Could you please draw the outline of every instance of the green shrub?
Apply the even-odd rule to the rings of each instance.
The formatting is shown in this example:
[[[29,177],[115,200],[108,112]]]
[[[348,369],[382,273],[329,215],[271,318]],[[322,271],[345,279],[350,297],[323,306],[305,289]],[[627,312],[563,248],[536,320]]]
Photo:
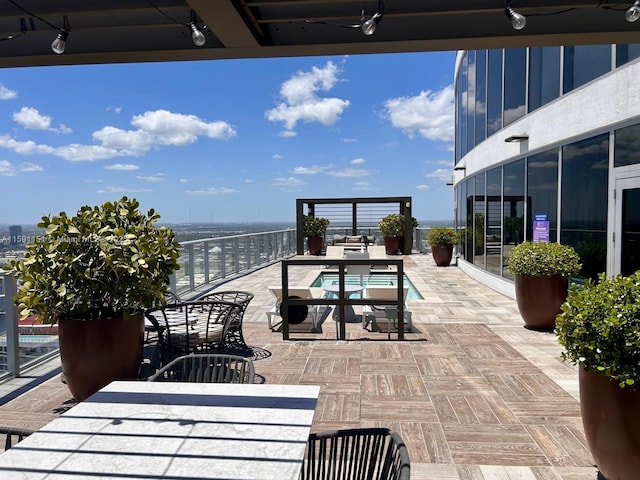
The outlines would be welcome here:
[[[629,386],[638,387],[640,380],[640,271],[628,277],[618,276],[608,279],[601,273],[598,283],[588,278],[582,287],[573,285],[566,301],[561,308],[562,312],[556,317],[556,332],[559,342],[565,349],[562,353],[562,358],[582,367],[589,371],[609,376],[618,381],[621,387]]]
[[[160,217],[152,208],[146,215],[138,211],[139,204],[136,200],[123,197],[119,201],[106,203],[98,207],[82,206],[74,217],[63,212],[57,215],[43,217],[38,227],[44,229],[44,234],[27,244],[24,258],[10,261],[4,268],[13,272],[20,281],[15,301],[19,304],[21,316],[36,315],[44,323],[56,323],[58,319],[95,319],[127,316],[162,304],[173,271],[178,269],[180,245],[174,241],[174,232],[168,227],[153,225]]]
[[[513,248],[508,260],[508,267],[511,273],[535,276],[552,276],[556,275],[569,276],[577,275],[581,267],[580,258],[573,247],[553,242],[533,242],[525,241]]]
[[[321,217],[315,217],[311,215],[306,215],[304,218],[303,235],[306,237],[322,237],[325,235],[330,222],[328,219]]]
[[[430,246],[437,245],[456,245],[459,241],[459,235],[453,228],[449,227],[432,227],[427,233],[426,238],[427,242]]]

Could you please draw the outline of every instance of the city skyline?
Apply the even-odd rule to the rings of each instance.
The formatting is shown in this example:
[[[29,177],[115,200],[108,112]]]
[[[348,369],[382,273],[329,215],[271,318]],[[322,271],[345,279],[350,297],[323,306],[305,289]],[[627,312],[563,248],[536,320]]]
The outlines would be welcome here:
[[[1,70],[0,83],[0,176],[6,197],[13,199],[0,216],[0,224],[35,225],[43,214],[74,213],[80,207],[115,200],[124,195],[137,198],[144,209],[154,208],[161,214],[163,223],[288,222],[295,220],[295,198],[413,196],[413,216],[423,219],[444,220],[453,219],[453,194],[449,185],[453,160],[453,75],[455,52],[426,53],[110,65],[43,67]]]

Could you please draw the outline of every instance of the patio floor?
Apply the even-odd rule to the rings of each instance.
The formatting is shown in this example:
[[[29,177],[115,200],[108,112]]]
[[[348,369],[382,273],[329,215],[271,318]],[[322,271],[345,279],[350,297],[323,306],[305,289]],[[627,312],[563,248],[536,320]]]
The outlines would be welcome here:
[[[525,330],[514,301],[474,281],[456,267],[436,267],[430,255],[415,254],[404,258],[405,271],[425,299],[408,301],[416,331],[406,334],[406,341],[388,341],[386,333],[369,332],[359,323],[347,323],[347,340],[337,342],[334,322],[326,311],[321,333],[311,333],[306,323],[299,326],[288,341],[282,341],[282,334],[268,330],[265,313],[275,302],[266,286],[280,284],[280,264],[273,265],[227,283],[216,290],[245,290],[256,294],[245,315],[244,328],[246,342],[255,348],[258,379],[267,383],[321,385],[321,392],[312,429],[316,431],[363,426],[388,426],[399,431],[409,448],[413,480],[595,480],[596,470],[584,439],[577,390],[577,369],[559,361],[560,348],[553,334]],[[74,404],[57,375],[0,407],[0,424],[39,428]],[[316,275],[308,268],[290,271],[291,283],[305,283]]]

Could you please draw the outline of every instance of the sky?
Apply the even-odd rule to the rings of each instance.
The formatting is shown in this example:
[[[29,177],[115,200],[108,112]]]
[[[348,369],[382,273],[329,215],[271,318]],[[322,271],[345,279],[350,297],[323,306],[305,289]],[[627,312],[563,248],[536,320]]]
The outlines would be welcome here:
[[[419,53],[230,60],[0,69],[0,224],[35,225],[44,214],[75,213],[82,205],[97,205],[126,196],[136,198],[144,210],[154,208],[161,216],[161,223],[232,222],[294,222],[296,198],[412,196],[413,216],[421,220],[448,220],[453,218],[453,191],[449,183],[453,164],[454,105],[453,84],[455,52]]]

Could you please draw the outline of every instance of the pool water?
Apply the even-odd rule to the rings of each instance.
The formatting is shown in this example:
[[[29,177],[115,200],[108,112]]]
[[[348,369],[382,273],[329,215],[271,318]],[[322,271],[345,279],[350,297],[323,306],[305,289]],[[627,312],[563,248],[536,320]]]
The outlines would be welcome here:
[[[363,284],[366,288],[367,285],[397,285],[397,275],[394,273],[380,273],[376,272],[363,276]],[[322,287],[338,284],[338,273],[320,273],[318,277],[312,283],[311,287]],[[403,282],[404,286],[408,287],[407,300],[419,300],[424,299],[408,277],[404,273]],[[360,285],[360,275],[346,275],[345,276],[345,284]],[[353,294],[351,298],[359,298],[359,294]]]

